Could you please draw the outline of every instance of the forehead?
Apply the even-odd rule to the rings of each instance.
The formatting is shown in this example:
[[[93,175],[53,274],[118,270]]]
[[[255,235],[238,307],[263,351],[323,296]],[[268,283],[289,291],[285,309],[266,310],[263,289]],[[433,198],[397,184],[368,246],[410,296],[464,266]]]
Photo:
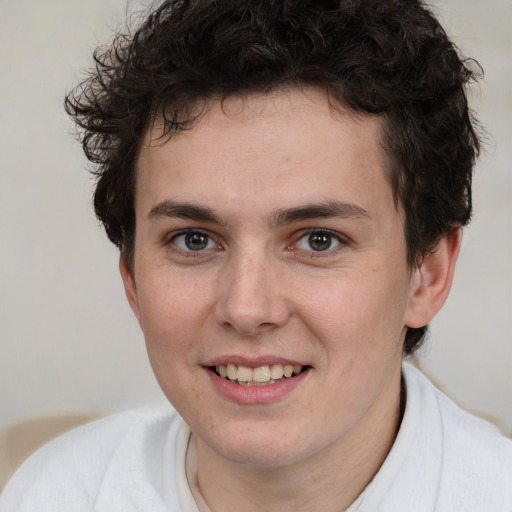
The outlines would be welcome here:
[[[147,211],[152,205],[146,202],[150,195],[152,203],[167,199],[166,194],[177,200],[211,201],[214,195],[225,204],[244,206],[243,202],[249,198],[262,204],[268,199],[277,202],[305,204],[315,195],[317,201],[359,197],[368,203],[372,203],[372,196],[391,191],[386,175],[386,158],[380,144],[381,120],[375,116],[359,115],[340,106],[333,106],[324,91],[316,88],[278,90],[267,94],[254,94],[243,97],[234,96],[227,99],[209,102],[192,127],[169,138],[163,135],[163,123],[157,120],[147,134],[139,155],[136,194],[136,205]]]

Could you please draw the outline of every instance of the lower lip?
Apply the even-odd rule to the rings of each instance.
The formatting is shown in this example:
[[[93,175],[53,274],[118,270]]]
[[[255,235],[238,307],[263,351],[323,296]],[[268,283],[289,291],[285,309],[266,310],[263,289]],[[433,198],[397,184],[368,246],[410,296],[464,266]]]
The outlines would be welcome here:
[[[286,378],[276,383],[262,386],[249,386],[237,384],[219,376],[208,368],[204,368],[216,390],[224,397],[238,404],[250,405],[270,403],[278,400],[290,393],[306,379],[311,369],[306,370],[294,377],[290,378]]]

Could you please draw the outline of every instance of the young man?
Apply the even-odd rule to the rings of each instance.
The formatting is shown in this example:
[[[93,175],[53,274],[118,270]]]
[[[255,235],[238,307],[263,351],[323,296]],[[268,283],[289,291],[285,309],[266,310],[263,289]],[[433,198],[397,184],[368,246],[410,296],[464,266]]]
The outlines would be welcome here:
[[[85,153],[97,165],[96,212],[121,253],[120,266],[126,294],[144,334],[152,367],[163,391],[178,412],[143,409],[124,413],[78,429],[40,450],[13,479],[1,500],[1,511],[257,511],[512,511],[512,444],[489,425],[461,411],[402,359],[422,342],[427,325],[447,298],[460,245],[460,231],[471,214],[471,173],[479,146],[464,92],[473,75],[426,6],[415,0],[259,1],[247,0],[168,1],[157,8],[132,36],[119,35],[110,49],[96,53],[96,71],[67,98],[67,109],[82,129]]]

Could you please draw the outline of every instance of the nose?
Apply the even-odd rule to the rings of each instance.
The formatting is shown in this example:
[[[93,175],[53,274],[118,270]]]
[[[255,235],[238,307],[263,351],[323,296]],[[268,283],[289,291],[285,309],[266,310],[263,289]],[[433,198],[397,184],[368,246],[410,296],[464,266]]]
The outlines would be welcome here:
[[[245,253],[228,261],[221,277],[220,290],[215,311],[216,320],[219,324],[232,329],[242,335],[253,337],[285,325],[290,317],[291,306],[287,298],[285,274],[277,262],[273,262],[270,257],[264,255],[258,256]]]

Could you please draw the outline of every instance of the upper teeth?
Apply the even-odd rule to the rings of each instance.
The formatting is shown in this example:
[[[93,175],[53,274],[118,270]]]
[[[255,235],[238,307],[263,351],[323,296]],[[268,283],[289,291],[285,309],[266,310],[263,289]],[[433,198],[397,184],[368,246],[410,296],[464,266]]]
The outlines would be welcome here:
[[[226,365],[220,365],[216,366],[217,373],[222,377],[235,381],[247,383],[251,382],[260,383],[265,383],[281,379],[284,377],[290,377],[294,374],[299,374],[302,370],[302,365],[286,365],[278,364],[261,366],[257,368],[252,368],[240,365],[228,364]]]

